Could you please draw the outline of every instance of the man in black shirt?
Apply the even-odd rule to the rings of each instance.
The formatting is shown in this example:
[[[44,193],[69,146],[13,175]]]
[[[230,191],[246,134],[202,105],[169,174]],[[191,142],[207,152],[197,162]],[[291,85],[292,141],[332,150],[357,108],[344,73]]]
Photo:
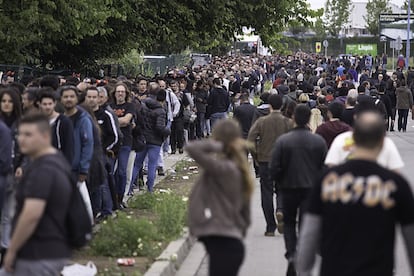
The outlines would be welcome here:
[[[13,224],[13,232],[11,241],[4,260],[4,265],[0,275],[59,275],[70,256],[71,252],[67,239],[65,219],[68,211],[72,191],[71,174],[71,167],[65,159],[51,144],[51,132],[48,118],[40,113],[22,119],[20,123],[18,140],[21,152],[30,158],[31,162],[27,168],[23,177],[16,190],[16,214]]]
[[[213,128],[215,123],[219,120],[227,118],[227,112],[230,105],[230,100],[228,92],[222,87],[221,79],[216,78],[212,81],[214,86],[211,91],[208,100],[208,106],[210,117],[211,127]]]
[[[123,133],[123,138],[122,145],[119,151],[118,156],[118,166],[116,176],[117,196],[119,206],[123,205],[123,199],[126,187],[127,175],[127,169],[129,156],[131,152],[132,142],[132,128],[133,116],[135,113],[135,109],[133,104],[129,102],[130,98],[130,92],[128,88],[124,83],[121,82],[116,84],[115,89],[113,93],[113,103],[111,106],[118,118],[122,133]]]
[[[305,216],[300,238],[297,268],[300,275],[310,275],[317,250],[321,250],[322,260],[321,275],[335,275],[370,276],[393,275],[395,234],[395,224],[400,223],[411,265],[411,273],[414,273],[414,198],[409,185],[405,179],[399,175],[378,165],[376,160],[382,148],[385,136],[384,120],[379,114],[371,111],[367,111],[359,115],[355,122],[353,136],[356,146],[351,160],[344,164],[330,169],[317,182],[310,199],[308,212]]]
[[[255,113],[256,109],[256,107],[249,102],[249,95],[247,94],[242,94],[240,97],[241,105],[236,108],[234,112],[234,117],[239,123],[242,129],[243,139],[247,139],[248,134],[252,125],[253,117]]]

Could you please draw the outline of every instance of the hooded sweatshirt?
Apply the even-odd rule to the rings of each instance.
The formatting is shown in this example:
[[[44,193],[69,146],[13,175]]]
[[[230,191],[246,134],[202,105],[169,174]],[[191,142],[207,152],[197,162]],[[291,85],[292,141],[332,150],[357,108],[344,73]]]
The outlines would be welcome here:
[[[336,136],[344,132],[352,130],[352,128],[347,124],[339,120],[335,120],[333,121],[328,121],[321,125],[316,129],[316,134],[318,134],[323,137],[328,147],[329,149],[331,145]]]
[[[257,120],[258,119],[269,114],[270,112],[270,105],[266,103],[263,103],[257,107],[253,115],[252,122],[251,124],[253,125]]]

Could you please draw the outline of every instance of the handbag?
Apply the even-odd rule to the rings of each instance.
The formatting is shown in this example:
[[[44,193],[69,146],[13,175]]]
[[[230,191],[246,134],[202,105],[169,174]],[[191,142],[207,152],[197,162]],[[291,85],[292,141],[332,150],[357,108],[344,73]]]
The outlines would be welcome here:
[[[184,109],[183,113],[183,117],[184,123],[190,123],[191,121],[192,111],[188,109]]]
[[[81,182],[77,182],[77,186],[79,190],[81,196],[85,204],[86,209],[91,221],[91,225],[93,225],[94,221],[93,213],[92,209],[91,202],[88,190],[85,181]]]

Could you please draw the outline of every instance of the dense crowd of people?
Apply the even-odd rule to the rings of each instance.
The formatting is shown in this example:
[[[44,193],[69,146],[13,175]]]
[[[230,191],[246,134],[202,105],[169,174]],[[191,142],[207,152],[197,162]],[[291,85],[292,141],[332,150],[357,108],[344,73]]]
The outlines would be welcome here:
[[[317,177],[326,166],[339,165],[354,154],[354,147],[373,150],[361,135],[372,135],[379,155],[374,158],[381,166],[398,172],[404,165],[392,140],[378,133],[378,117],[384,130],[406,132],[409,112],[413,107],[414,71],[410,68],[405,74],[400,66],[390,76],[386,69],[386,57],[375,59],[371,57],[329,59],[300,52],[291,56],[254,57],[215,57],[208,65],[173,69],[163,76],[129,78],[125,77],[96,79],[88,77],[82,80],[77,76],[45,76],[39,79],[25,78],[17,83],[10,72],[3,74],[0,90],[0,172],[1,242],[2,256],[7,258],[6,250],[11,247],[14,253],[23,247],[29,253],[21,258],[43,258],[30,251],[43,239],[53,239],[53,233],[29,236],[29,249],[16,237],[16,221],[23,213],[22,200],[25,195],[18,187],[25,177],[33,156],[19,146],[19,122],[32,114],[40,112],[49,120],[51,145],[62,154],[70,166],[71,177],[80,185],[86,185],[90,202],[90,215],[96,223],[106,218],[115,210],[127,207],[127,197],[133,194],[136,188],[143,188],[146,174],[146,190],[153,193],[156,176],[165,174],[163,161],[166,155],[183,154],[186,144],[190,155],[208,172],[203,183],[217,182],[221,186],[236,180],[243,183],[242,187],[235,186],[219,195],[199,184],[191,199],[190,224],[192,232],[204,242],[211,257],[210,275],[236,275],[244,255],[242,239],[250,222],[249,209],[252,184],[246,165],[249,150],[253,157],[256,176],[260,181],[262,207],[266,223],[265,236],[274,236],[276,230],[284,235],[289,266],[287,275],[296,275],[296,270],[308,271],[310,251],[307,244],[302,245],[307,251],[299,267],[295,265],[298,238],[296,216],[301,217]],[[313,195],[310,222],[318,222],[318,229],[311,228],[305,233],[319,231],[324,208],[317,195]],[[241,250],[223,272],[222,251],[224,244]],[[200,226],[200,216],[209,221],[220,210],[227,210],[210,227]],[[360,125],[359,116],[374,124],[373,134]],[[199,206],[200,202],[208,202],[207,194],[215,198],[212,206]],[[13,211],[15,190],[19,194],[17,214]],[[52,220],[56,214],[47,208],[42,215]],[[412,217],[398,217],[408,225],[414,223]],[[398,186],[391,189],[406,188],[405,180],[398,179]],[[192,143],[188,141],[203,140],[211,135],[214,141]],[[333,202],[339,200],[327,190],[326,197]],[[237,126],[226,119],[233,116],[240,126],[240,134]],[[400,200],[412,207],[412,196]],[[324,275],[332,275],[332,266],[327,266]],[[39,222],[46,228],[51,222],[46,219]],[[226,161],[218,162],[215,155],[224,156]],[[340,174],[347,170],[333,170],[331,174]],[[223,226],[229,221],[233,224],[230,230]],[[35,198],[48,196],[33,192]],[[378,169],[369,163],[373,174]],[[385,174],[385,177],[396,178],[395,174]],[[229,236],[232,240],[216,239]],[[248,144],[241,143],[242,139],[248,140]],[[276,208],[273,200],[276,192]],[[64,249],[61,257],[67,257]],[[20,242],[16,250],[15,242]]]

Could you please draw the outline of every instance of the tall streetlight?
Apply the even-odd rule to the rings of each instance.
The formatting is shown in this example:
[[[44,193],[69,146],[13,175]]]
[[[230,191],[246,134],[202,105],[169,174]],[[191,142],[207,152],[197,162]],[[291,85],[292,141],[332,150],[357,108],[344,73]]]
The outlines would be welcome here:
[[[410,51],[410,26],[411,8],[411,0],[408,0],[408,4],[407,13],[408,14],[407,19],[407,33],[406,50],[406,68],[407,70],[409,65]]]

